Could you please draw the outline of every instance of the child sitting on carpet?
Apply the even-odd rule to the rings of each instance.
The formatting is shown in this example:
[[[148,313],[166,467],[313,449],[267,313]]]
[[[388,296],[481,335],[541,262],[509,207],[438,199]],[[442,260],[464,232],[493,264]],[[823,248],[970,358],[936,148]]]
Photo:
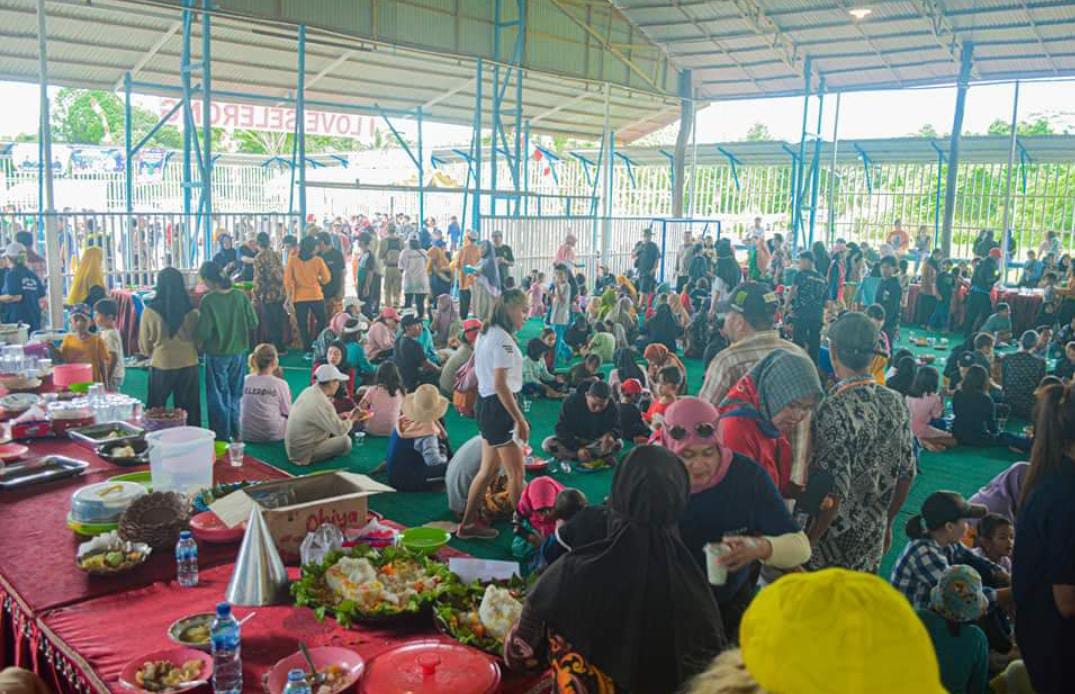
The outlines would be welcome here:
[[[1004,516],[997,513],[988,513],[978,523],[973,552],[978,555],[996,564],[1010,574],[1012,569],[1011,559],[1014,537],[1014,529],[1012,521]]]
[[[630,440],[639,445],[646,443],[652,434],[652,430],[645,422],[637,403],[641,397],[643,390],[641,382],[636,378],[630,378],[619,385],[619,411],[622,436],[625,440]]]
[[[992,334],[998,344],[1002,346],[1012,340],[1013,331],[1010,307],[1008,303],[1001,302],[997,304],[995,313],[989,316],[980,328],[979,333],[985,333]]]
[[[988,392],[989,380],[986,370],[979,364],[973,364],[967,368],[959,387],[952,400],[954,416],[952,432],[956,439],[961,445],[980,446],[1007,446],[1017,451],[1029,452],[1032,442],[1029,438],[1004,431],[998,427],[997,412],[999,407],[1002,417],[1006,417],[1009,410],[1007,405],[995,405]]]
[[[371,436],[390,436],[398,420],[404,396],[402,377],[395,363],[389,361],[381,364],[378,368],[373,385],[360,392],[358,408],[362,413],[363,424],[365,433]]]
[[[555,530],[587,505],[587,499],[579,490],[565,487],[551,477],[538,477],[527,484],[523,491],[513,519],[514,538],[512,544],[512,555],[519,559],[525,575],[543,569],[550,560],[546,556],[546,545],[556,545]],[[559,556],[555,549],[550,547],[552,555]]]
[[[682,379],[682,375],[677,366],[666,366],[658,372],[656,397],[644,415],[644,420],[651,425],[655,433],[661,428],[665,411],[676,401]]]
[[[328,344],[325,355],[325,359],[322,363],[315,360],[311,374],[311,382],[314,382],[313,373],[323,363],[331,364],[349,377],[348,382],[343,384],[337,389],[334,404],[338,413],[348,412],[355,407],[354,399],[354,393],[356,374],[346,361],[347,345],[338,339]]]
[[[111,371],[114,357],[100,336],[89,332],[91,320],[89,307],[84,304],[77,304],[70,309],[70,323],[75,332],[64,337],[58,353],[63,363],[86,363],[91,365],[93,382],[105,384],[107,376]]]
[[[919,608],[917,612],[931,638],[936,653],[943,685],[949,692],[987,692],[989,656],[988,641],[984,632],[975,624],[982,616],[988,603],[983,591],[981,575],[971,567],[958,565],[949,567],[940,575],[937,584],[931,592],[928,607]]]
[[[555,369],[555,360],[557,348],[557,336],[556,331],[552,328],[547,327],[542,329],[539,339],[549,348],[544,357],[547,369],[552,373]]]
[[[952,434],[934,425],[935,421],[942,419],[944,412],[943,398],[940,394],[940,375],[935,367],[925,366],[917,371],[910,389],[905,399],[910,415],[912,431],[921,446],[930,451],[938,451],[953,447],[958,444]]]
[[[567,378],[570,389],[576,389],[584,383],[588,383],[600,379],[601,377],[598,371],[601,365],[601,358],[595,354],[589,354],[580,363],[573,366],[569,372],[568,379]]]
[[[552,349],[538,338],[532,338],[527,345],[526,356],[523,361],[522,376],[523,383],[521,393],[529,398],[542,397],[550,399],[561,399],[566,397],[566,385],[563,377],[550,372],[547,366],[545,357]]]

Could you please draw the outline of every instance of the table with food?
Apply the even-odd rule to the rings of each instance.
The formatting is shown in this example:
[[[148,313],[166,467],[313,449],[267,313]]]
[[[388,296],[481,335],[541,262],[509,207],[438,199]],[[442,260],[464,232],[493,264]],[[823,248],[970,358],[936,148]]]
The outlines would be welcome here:
[[[15,666],[34,671],[56,692],[259,691],[288,694],[394,691],[472,693],[545,691],[547,680],[508,674],[500,659],[506,632],[521,611],[526,587],[513,563],[475,561],[448,547],[449,532],[434,527],[404,528],[368,509],[368,496],[394,491],[362,475],[338,471],[295,477],[213,440],[213,432],[186,425],[182,410],[145,410],[140,401],[83,381],[86,373],[35,362],[36,373],[2,374],[9,349],[0,350],[0,519],[4,549],[0,556],[0,667]]]

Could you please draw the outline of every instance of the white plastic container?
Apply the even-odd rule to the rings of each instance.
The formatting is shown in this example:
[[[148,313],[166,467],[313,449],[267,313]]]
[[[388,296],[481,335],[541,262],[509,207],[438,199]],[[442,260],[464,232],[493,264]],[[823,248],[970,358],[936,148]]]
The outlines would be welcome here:
[[[214,431],[196,427],[178,427],[153,432],[146,435],[148,446],[152,482],[154,491],[177,491],[188,495],[213,485],[213,466],[215,458]]]

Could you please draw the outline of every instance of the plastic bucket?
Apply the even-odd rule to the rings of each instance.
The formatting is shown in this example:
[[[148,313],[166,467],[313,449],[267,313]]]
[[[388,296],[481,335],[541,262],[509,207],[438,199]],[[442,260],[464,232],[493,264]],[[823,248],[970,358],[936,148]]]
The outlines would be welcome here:
[[[150,469],[153,488],[157,491],[176,491],[189,495],[213,486],[214,442],[215,435],[213,431],[201,428],[184,426],[166,429],[146,434],[146,440],[149,446]]]
[[[54,366],[52,375],[54,385],[59,388],[64,388],[74,383],[93,382],[93,376],[92,365],[84,363],[68,363]]]

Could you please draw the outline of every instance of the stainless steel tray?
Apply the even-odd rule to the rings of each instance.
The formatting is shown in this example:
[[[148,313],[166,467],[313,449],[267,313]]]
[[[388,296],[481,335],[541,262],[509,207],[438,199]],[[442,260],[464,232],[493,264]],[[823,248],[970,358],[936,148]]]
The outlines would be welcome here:
[[[13,490],[32,485],[80,475],[88,468],[89,463],[60,455],[51,455],[10,464],[0,472],[0,490]]]
[[[99,423],[67,430],[68,437],[78,443],[95,451],[98,446],[105,443],[121,442],[141,438],[146,433],[143,429],[121,421]],[[118,432],[119,435],[111,437],[107,436],[112,432]]]

